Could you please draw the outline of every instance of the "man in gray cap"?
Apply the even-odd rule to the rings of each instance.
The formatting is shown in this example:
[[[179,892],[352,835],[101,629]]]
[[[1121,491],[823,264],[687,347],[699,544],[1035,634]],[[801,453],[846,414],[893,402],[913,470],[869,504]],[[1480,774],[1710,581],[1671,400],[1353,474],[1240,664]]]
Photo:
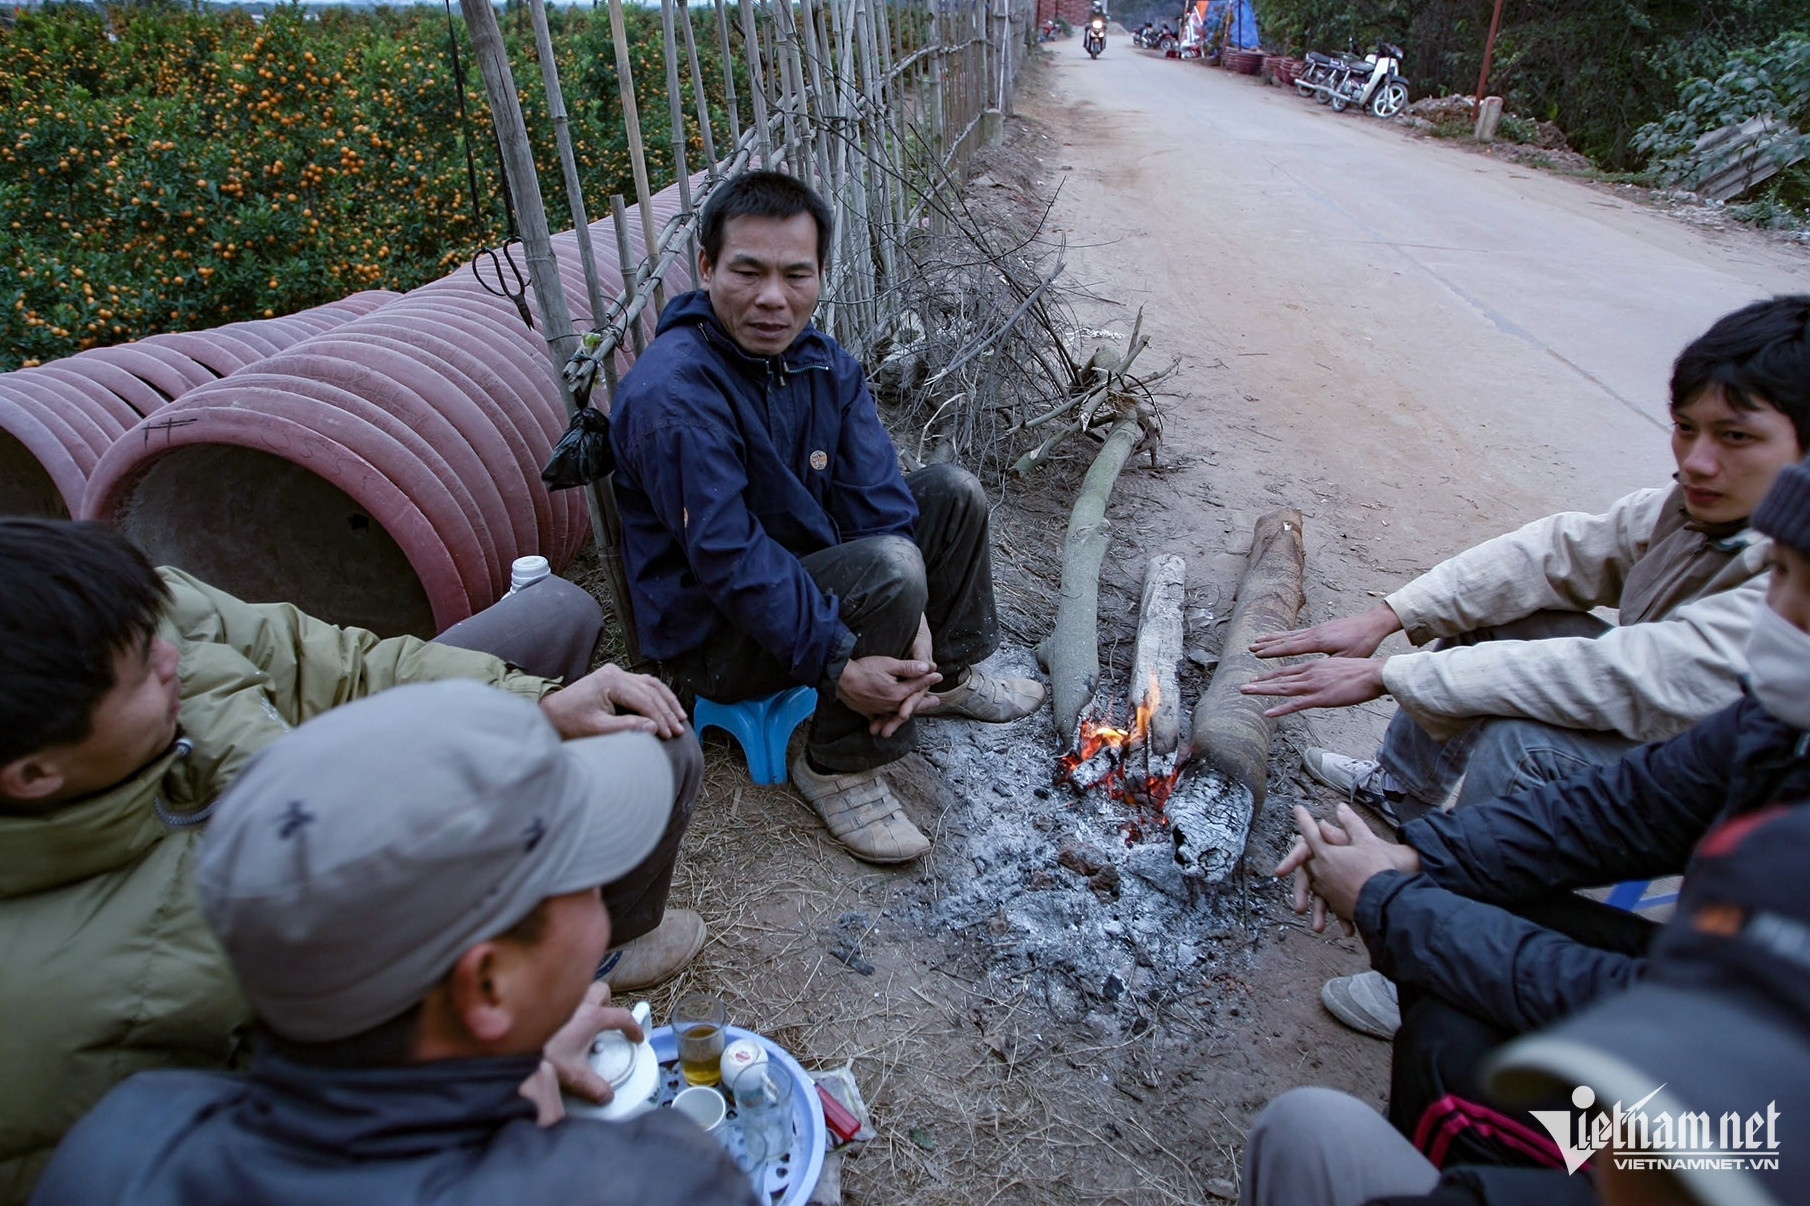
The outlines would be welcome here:
[[[595,967],[611,941],[605,887],[637,866],[659,842],[674,800],[673,768],[655,736],[631,731],[564,742],[541,710],[526,700],[470,681],[399,686],[328,712],[261,751],[220,801],[196,867],[203,909],[260,1021],[260,1039],[250,1075],[182,1071],[144,1072],[118,1087],[68,1135],[38,1184],[33,1203],[142,1203],[489,1202],[752,1204],[750,1184],[726,1153],[685,1118],[658,1109],[623,1122],[541,1116],[527,1094],[548,1043],[580,1011],[638,1037],[633,1021],[586,998]]]

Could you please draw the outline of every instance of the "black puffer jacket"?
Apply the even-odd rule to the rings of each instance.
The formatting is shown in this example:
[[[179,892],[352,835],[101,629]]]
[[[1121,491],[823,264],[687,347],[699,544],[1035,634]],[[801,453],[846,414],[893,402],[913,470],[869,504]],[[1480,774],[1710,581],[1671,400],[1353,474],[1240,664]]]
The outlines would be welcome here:
[[[1377,969],[1394,981],[1432,992],[1468,1012],[1518,1033],[1536,1029],[1638,979],[1644,960],[1591,947],[1517,916],[1509,910],[1565,890],[1683,873],[1698,842],[1718,821],[1770,804],[1810,801],[1810,736],[1772,717],[1749,695],[1670,740],[1641,747],[1613,764],[1588,770],[1520,794],[1418,819],[1404,827],[1400,838],[1420,854],[1422,874],[1387,872],[1372,877],[1358,897],[1355,921]]]

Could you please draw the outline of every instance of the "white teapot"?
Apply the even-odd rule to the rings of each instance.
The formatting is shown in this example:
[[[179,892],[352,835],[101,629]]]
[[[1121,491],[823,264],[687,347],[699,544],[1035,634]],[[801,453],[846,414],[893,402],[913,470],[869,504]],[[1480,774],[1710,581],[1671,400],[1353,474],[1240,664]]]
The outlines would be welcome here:
[[[567,1115],[607,1120],[623,1120],[653,1109],[660,1076],[659,1062],[651,1043],[645,1036],[641,1043],[630,1042],[619,1030],[601,1032],[593,1043],[590,1062],[594,1070],[613,1087],[614,1095],[609,1103],[600,1106],[566,1093],[563,1098]],[[646,1035],[651,1031],[651,1011],[647,1002],[641,1000],[629,1010]]]

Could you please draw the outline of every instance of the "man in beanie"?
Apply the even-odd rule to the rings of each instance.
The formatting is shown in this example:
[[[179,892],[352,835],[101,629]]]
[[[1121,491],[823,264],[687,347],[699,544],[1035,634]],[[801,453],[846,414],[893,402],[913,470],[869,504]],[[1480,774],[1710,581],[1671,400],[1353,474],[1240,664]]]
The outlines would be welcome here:
[[[1810,1172],[1802,1154],[1810,1143],[1810,897],[1801,889],[1810,859],[1810,808],[1769,806],[1725,822],[1704,838],[1691,862],[1675,918],[1656,939],[1640,982],[1554,1026],[1515,1041],[1490,1059],[1485,1074],[1492,1103],[1510,1109],[1499,1121],[1538,1168],[1471,1165],[1436,1167],[1359,1100],[1321,1087],[1290,1090],[1264,1109],[1247,1139],[1241,1200],[1247,1206],[1666,1206],[1742,1206],[1810,1202]]]
[[[1744,647],[1765,579],[1766,544],[1750,530],[1749,516],[1779,470],[1810,453],[1810,294],[1759,301],[1718,320],[1678,355],[1669,384],[1675,483],[1626,495],[1600,516],[1571,512],[1547,516],[1450,558],[1394,592],[1367,613],[1259,638],[1252,647],[1261,658],[1330,654],[1270,672],[1244,688],[1246,693],[1284,696],[1268,715],[1361,703],[1389,693],[1399,707],[1378,750],[1364,758],[1311,747],[1302,757],[1310,775],[1396,826],[1438,807],[1456,790],[1457,806],[1524,790],[1586,766],[1609,764],[1641,743],[1669,738],[1722,709],[1739,696]],[[1322,999],[1340,1022],[1385,1038],[1399,1022],[1393,986],[1372,971],[1327,982]],[[1420,651],[1377,657],[1380,642],[1402,631]],[[1616,608],[1613,626],[1592,613]]]
[[[537,1202],[752,1206],[752,1188],[723,1149],[683,1117],[658,1109],[621,1123],[569,1117],[543,1127],[523,1087],[536,1073],[544,1047],[581,1006],[611,934],[602,889],[635,867],[658,844],[673,804],[673,771],[655,736],[630,731],[566,742],[534,703],[478,683],[453,681],[399,687],[331,711],[264,749],[226,792],[202,844],[196,875],[203,908],[260,1023],[251,1073],[145,1072],[118,1087],[64,1139],[31,1199],[46,1206],[117,1202],[190,1206],[340,1202]]]
[[[1459,1162],[1515,1162],[1521,1155],[1484,1099],[1478,1069],[1489,1052],[1516,1035],[1547,1025],[1631,984],[1641,975],[1655,923],[1578,896],[1574,889],[1679,874],[1711,827],[1774,805],[1793,806],[1810,798],[1810,465],[1783,469],[1753,515],[1753,527],[1773,539],[1769,583],[1746,645],[1749,670],[1742,699],[1669,741],[1641,747],[1611,765],[1449,813],[1434,813],[1403,826],[1400,845],[1379,840],[1348,807],[1340,807],[1338,826],[1315,821],[1304,808],[1295,809],[1301,840],[1276,871],[1296,876],[1296,908],[1336,914],[1361,934],[1376,969],[1402,988],[1402,1025],[1394,1040],[1390,1120],[1423,1150]]]

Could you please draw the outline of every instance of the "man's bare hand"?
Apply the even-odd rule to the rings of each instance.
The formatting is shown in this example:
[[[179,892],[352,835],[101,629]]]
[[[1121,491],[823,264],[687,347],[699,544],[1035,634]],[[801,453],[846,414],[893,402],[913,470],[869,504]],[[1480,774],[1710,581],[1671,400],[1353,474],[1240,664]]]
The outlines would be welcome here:
[[[608,664],[543,698],[541,707],[565,740],[624,731],[648,732],[664,739],[678,736],[685,729],[685,715],[675,695],[663,682],[653,676],[630,673],[613,664]]]
[[[1362,888],[1374,875],[1391,869],[1414,875],[1421,869],[1418,854],[1412,847],[1387,841],[1375,835],[1347,804],[1338,806],[1338,824],[1343,840],[1329,840],[1326,824],[1316,821],[1304,807],[1296,806],[1294,813],[1297,829],[1309,853],[1304,863],[1297,865],[1306,872],[1308,892],[1341,920],[1348,934]],[[1316,920],[1322,916],[1316,907]],[[1286,866],[1296,855],[1292,852]],[[1323,920],[1314,927],[1320,930]]]
[[[1386,693],[1382,675],[1386,658],[1368,658],[1330,657],[1271,671],[1244,685],[1240,690],[1246,695],[1290,696],[1288,702],[1267,710],[1264,715],[1272,718],[1311,708],[1345,707],[1375,699]]]
[[[599,981],[591,985],[569,1021],[545,1045],[543,1066],[552,1066],[559,1089],[602,1106],[613,1100],[613,1088],[590,1064],[591,1047],[597,1036],[607,1030],[618,1030],[632,1042],[641,1042],[646,1035],[629,1011],[611,1006],[609,984]]]
[[[518,1088],[518,1094],[532,1102],[536,1109],[536,1122],[541,1128],[551,1127],[565,1116],[564,1105],[560,1094],[557,1074],[552,1064],[544,1058],[535,1071]]]
[[[1251,651],[1260,658],[1273,658],[1321,652],[1336,657],[1369,658],[1385,638],[1402,628],[1399,618],[1387,602],[1381,604],[1358,616],[1327,621],[1310,627],[1259,636],[1252,642]]]
[[[922,659],[902,660],[877,654],[848,661],[837,683],[838,698],[851,709],[870,718],[870,732],[889,737],[922,707],[931,689],[943,679],[931,661]]]
[[[1279,878],[1285,875],[1292,876],[1293,911],[1298,915],[1306,914],[1312,909],[1311,927],[1315,933],[1323,932],[1326,918],[1326,903],[1312,892],[1307,865],[1312,857],[1312,850],[1303,837],[1298,835],[1289,853],[1275,869],[1273,875]],[[1350,839],[1344,830],[1328,822],[1317,821],[1319,832],[1326,843],[1336,845],[1347,844]],[[1302,822],[1302,815],[1309,815],[1304,807],[1296,806],[1295,817],[1298,829]],[[1352,932],[1349,926],[1344,926],[1347,937]]]

